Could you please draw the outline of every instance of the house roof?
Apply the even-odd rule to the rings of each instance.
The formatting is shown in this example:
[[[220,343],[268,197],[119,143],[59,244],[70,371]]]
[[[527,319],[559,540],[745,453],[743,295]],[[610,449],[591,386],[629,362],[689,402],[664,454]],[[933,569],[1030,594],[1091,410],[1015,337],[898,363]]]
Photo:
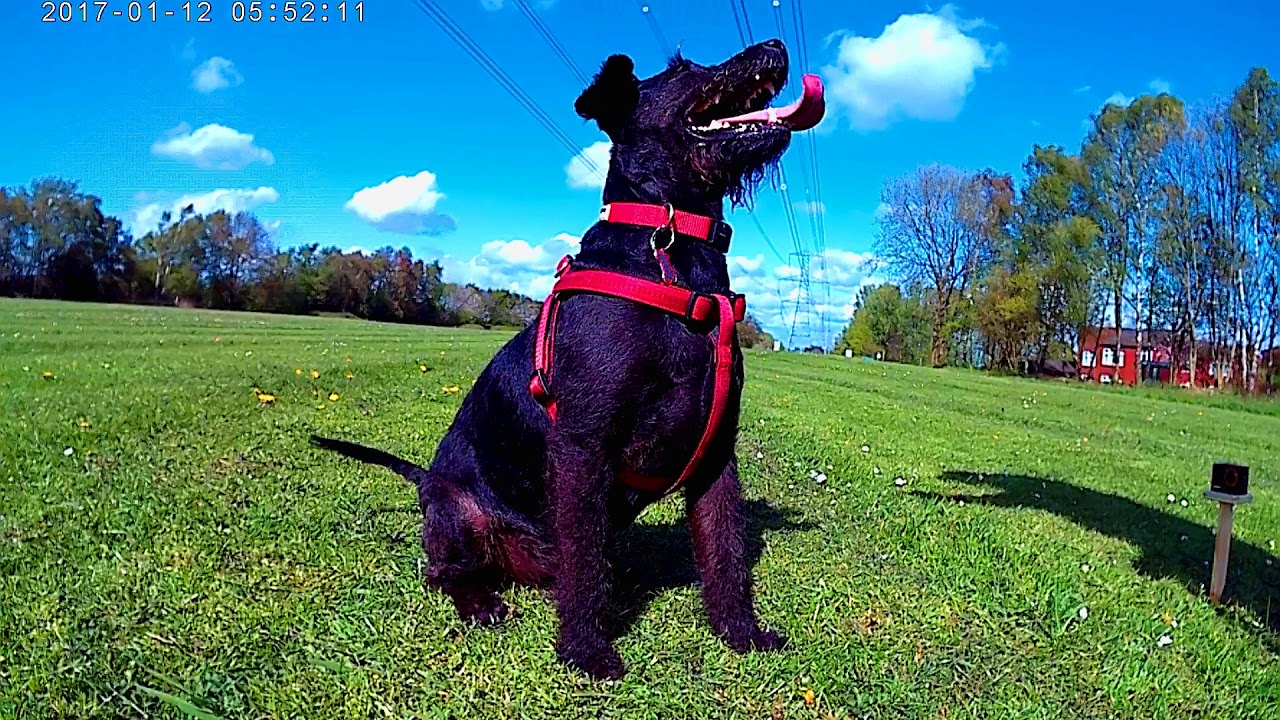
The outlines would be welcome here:
[[[1116,342],[1116,328],[1102,328],[1100,332],[1096,327],[1088,327],[1083,331],[1085,336],[1096,333],[1098,346],[1114,346]],[[1165,330],[1144,330],[1144,345],[1149,346],[1153,344],[1168,344],[1172,338],[1172,334]],[[1137,348],[1137,330],[1132,328],[1123,328],[1120,332],[1120,346]]]

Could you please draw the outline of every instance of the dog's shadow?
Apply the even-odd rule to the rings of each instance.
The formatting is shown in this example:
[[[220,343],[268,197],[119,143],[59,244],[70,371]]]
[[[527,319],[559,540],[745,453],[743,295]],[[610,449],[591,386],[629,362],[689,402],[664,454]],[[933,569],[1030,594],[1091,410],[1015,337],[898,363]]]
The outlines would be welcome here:
[[[620,534],[611,554],[615,572],[614,600],[617,613],[617,636],[625,635],[644,613],[651,602],[669,590],[697,585],[702,581],[694,560],[692,542],[686,521],[682,518],[669,524],[635,524]],[[760,500],[745,500],[744,505],[744,538],[745,559],[749,573],[762,557],[767,533],[809,531],[817,526],[799,518],[800,512]]]
[[[1060,516],[1088,529],[1134,545],[1140,554],[1133,564],[1135,571],[1151,579],[1173,579],[1198,596],[1209,582],[1210,569],[1205,561],[1213,556],[1215,537],[1212,528],[1164,512],[1126,498],[1051,479],[1000,473],[948,472],[941,477],[946,482],[993,488],[995,493],[943,494],[916,492],[912,495],[937,501],[965,502],[971,506],[985,505],[994,507],[1043,510]],[[1236,537],[1230,549],[1230,568],[1225,601],[1244,608],[1258,620],[1245,623],[1271,647],[1280,649],[1280,558],[1252,543]]]

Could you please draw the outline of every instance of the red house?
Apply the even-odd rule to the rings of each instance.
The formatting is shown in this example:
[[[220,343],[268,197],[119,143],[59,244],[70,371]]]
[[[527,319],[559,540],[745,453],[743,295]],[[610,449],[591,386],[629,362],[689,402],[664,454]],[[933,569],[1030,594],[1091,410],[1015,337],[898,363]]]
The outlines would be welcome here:
[[[1080,379],[1105,384],[1113,383],[1131,385],[1147,381],[1184,385],[1189,385],[1191,378],[1185,356],[1180,352],[1176,357],[1172,347],[1172,334],[1163,330],[1144,330],[1142,351],[1139,357],[1136,329],[1124,328],[1119,332],[1119,354],[1117,354],[1117,332],[1115,328],[1086,327],[1081,332],[1077,359]],[[1216,384],[1212,359],[1212,349],[1208,346],[1197,347],[1196,386],[1204,387]],[[1229,375],[1230,369],[1224,368]]]

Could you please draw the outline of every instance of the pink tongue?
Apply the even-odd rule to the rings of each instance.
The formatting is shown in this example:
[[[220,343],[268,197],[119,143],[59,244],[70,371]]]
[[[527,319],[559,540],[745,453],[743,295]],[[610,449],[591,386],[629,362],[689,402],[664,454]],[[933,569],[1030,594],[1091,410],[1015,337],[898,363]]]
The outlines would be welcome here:
[[[825,113],[824,87],[818,75],[808,74],[802,77],[803,92],[799,99],[786,107],[758,111],[713,121],[711,127],[716,128],[731,124],[750,122],[766,122],[771,124],[781,122],[794,131],[804,131],[816,126]]]

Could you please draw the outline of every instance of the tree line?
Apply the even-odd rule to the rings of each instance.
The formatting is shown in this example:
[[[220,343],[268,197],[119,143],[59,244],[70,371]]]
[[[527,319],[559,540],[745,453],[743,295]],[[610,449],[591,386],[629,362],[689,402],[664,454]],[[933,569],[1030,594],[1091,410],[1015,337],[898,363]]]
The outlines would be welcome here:
[[[435,325],[526,326],[538,317],[541,301],[501,289],[482,289],[473,284],[444,282],[440,262],[414,258],[409,249],[386,247],[370,253],[352,252],[311,244],[277,249],[263,223],[251,213],[218,211],[200,215],[192,206],[163,214],[157,226],[134,239],[119,218],[103,213],[100,198],[81,191],[77,183],[57,178],[35,180],[29,187],[0,188],[0,294],[7,296],[164,305],[289,314],[343,314],[372,320]],[[750,317],[737,327],[744,346],[763,348],[772,346],[772,338]]]
[[[1079,149],[1037,145],[1023,165],[1021,182],[989,169],[973,172],[933,164],[885,182],[875,252],[896,283],[862,290],[837,348],[898,361],[1036,371],[1051,361],[1073,361],[1085,327],[1115,328],[1118,357],[1121,327],[1135,330],[1139,355],[1153,344],[1153,331],[1170,346],[1177,364],[1190,370],[1194,385],[1212,379],[1255,393],[1274,381],[1280,325],[1280,87],[1264,68],[1254,68],[1230,97],[1192,106],[1167,93],[1141,96],[1126,105],[1110,103],[1094,116]],[[1195,378],[1197,359],[1210,354],[1216,378]]]

